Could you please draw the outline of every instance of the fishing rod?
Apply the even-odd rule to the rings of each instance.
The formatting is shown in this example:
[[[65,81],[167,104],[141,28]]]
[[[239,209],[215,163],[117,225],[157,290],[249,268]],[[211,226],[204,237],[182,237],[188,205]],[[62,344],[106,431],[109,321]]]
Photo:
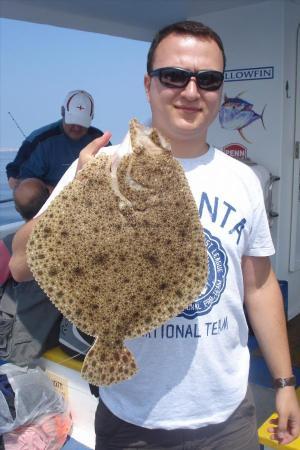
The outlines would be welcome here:
[[[26,135],[25,134],[19,125],[16,120],[11,113],[12,112],[8,112],[8,113],[15,124],[16,126],[22,134],[25,139],[26,137]]]

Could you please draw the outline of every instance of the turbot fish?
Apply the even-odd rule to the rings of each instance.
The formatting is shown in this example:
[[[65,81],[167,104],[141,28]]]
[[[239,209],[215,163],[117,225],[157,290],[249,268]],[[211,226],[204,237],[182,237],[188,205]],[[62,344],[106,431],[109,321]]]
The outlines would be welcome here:
[[[79,171],[76,177],[53,201],[37,223],[30,237],[27,247],[27,258],[34,277],[60,311],[81,330],[96,338],[83,363],[82,377],[95,385],[107,385],[128,379],[136,373],[138,369],[133,355],[124,344],[125,339],[141,336],[159,326],[182,311],[197,298],[205,286],[207,275],[207,255],[203,231],[199,218],[197,207],[180,163],[173,157],[168,143],[155,129],[142,127],[135,119],[130,122],[130,132],[115,154],[109,154],[109,148],[102,151]]]
[[[265,128],[263,117],[266,105],[264,107],[261,114],[257,114],[253,109],[254,105],[240,98],[243,93],[244,92],[240,92],[237,96],[232,98],[228,98],[225,94],[223,103],[220,110],[219,115],[219,121],[222,128],[226,129],[230,129],[237,130],[242,138],[247,142],[252,143],[245,136],[242,131],[246,127],[255,121],[260,119],[264,128]]]

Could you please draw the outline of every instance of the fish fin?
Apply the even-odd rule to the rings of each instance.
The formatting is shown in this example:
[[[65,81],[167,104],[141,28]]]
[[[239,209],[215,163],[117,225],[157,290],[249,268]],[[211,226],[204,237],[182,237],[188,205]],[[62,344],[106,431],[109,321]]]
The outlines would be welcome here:
[[[237,129],[237,130],[242,138],[243,139],[247,142],[251,144],[252,142],[245,137],[242,131],[242,128],[241,128]]]
[[[82,377],[90,383],[99,386],[103,386],[108,385],[129,379],[137,372],[137,367],[133,355],[128,349],[123,346],[118,346],[111,347],[109,346],[98,338],[97,337],[93,345],[86,355],[83,364],[81,371]]]
[[[265,109],[267,105],[265,105],[260,116],[260,118],[262,122],[263,128],[266,130],[265,124],[264,123],[263,116]]]

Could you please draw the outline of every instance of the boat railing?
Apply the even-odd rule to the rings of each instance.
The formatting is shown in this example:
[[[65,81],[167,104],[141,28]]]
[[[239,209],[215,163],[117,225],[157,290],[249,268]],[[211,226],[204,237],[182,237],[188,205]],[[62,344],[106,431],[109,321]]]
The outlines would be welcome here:
[[[4,199],[0,199],[0,204],[11,202],[13,202],[13,198],[8,198]]]
[[[13,233],[25,222],[21,220],[18,220],[20,221],[8,223],[3,225],[0,225],[0,239],[1,239],[5,236],[11,233]],[[10,198],[11,197],[8,198],[0,199],[0,205],[2,204],[9,203],[14,201],[12,197]]]
[[[1,225],[0,226],[0,239],[1,239],[7,235],[15,232],[26,222],[22,221],[18,221],[16,222],[12,222],[7,224]]]

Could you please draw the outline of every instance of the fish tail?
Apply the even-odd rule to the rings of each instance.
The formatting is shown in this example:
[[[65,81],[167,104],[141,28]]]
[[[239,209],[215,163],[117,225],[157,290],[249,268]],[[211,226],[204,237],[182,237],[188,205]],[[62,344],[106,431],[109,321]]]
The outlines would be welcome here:
[[[263,128],[266,129],[264,122],[263,117],[264,112],[267,105],[265,105],[260,116],[260,118],[262,122]]]
[[[123,381],[132,377],[137,371],[137,367],[132,353],[128,349],[123,346],[109,346],[98,338],[97,337],[93,345],[86,355],[83,364],[81,371],[82,377],[90,383],[99,386],[104,386]]]
[[[242,131],[242,128],[241,128],[237,129],[237,130],[242,138],[243,139],[247,142],[251,144],[252,142],[246,138]]]

